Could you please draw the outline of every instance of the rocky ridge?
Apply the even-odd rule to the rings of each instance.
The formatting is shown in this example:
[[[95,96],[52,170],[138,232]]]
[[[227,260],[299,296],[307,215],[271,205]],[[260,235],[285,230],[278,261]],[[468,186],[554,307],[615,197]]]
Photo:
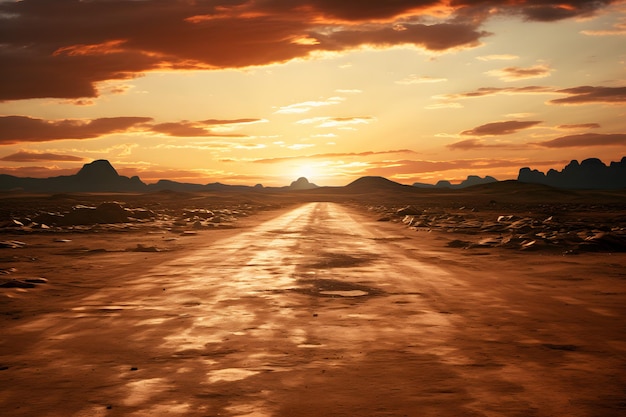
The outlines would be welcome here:
[[[545,210],[561,214],[548,214],[540,212],[520,214],[497,214],[493,211],[476,211],[462,207],[457,209],[443,209],[421,208],[410,205],[396,209],[385,207],[370,207],[370,211],[378,213],[378,220],[400,222],[413,230],[420,232],[444,232],[454,237],[448,242],[448,247],[465,249],[488,248],[501,248],[528,251],[542,250],[572,254],[583,252],[626,252],[626,214],[620,211],[614,212],[612,208],[606,208],[586,211],[574,206],[571,210],[558,210],[553,207]]]

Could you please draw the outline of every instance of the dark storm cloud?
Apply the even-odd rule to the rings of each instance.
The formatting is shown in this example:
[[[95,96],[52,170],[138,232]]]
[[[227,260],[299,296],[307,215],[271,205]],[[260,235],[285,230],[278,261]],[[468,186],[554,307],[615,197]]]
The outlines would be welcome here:
[[[124,117],[102,118],[90,120],[56,120],[52,121],[22,116],[5,116],[0,118],[0,145],[13,144],[21,142],[40,142],[69,139],[91,139],[114,133],[124,132],[136,126],[149,122],[152,118],[140,117]]]
[[[513,121],[496,122],[485,124],[463,132],[461,133],[462,135],[481,136],[495,136],[512,134],[517,132],[517,131],[529,128],[541,123],[541,121]]]
[[[584,134],[570,135],[561,137],[551,140],[535,143],[534,144],[544,147],[553,148],[580,147],[586,147],[609,146],[619,145],[621,146],[626,145],[626,134],[609,134],[585,133]]]
[[[0,2],[0,100],[10,100],[47,97],[66,98],[94,97],[98,95],[97,82],[132,78],[152,70],[236,68],[284,62],[318,51],[341,51],[366,45],[374,46],[409,45],[436,51],[476,46],[488,34],[479,28],[486,15],[485,8],[501,13],[521,14],[529,19],[545,21],[592,14],[612,1],[499,1],[398,0],[376,2],[320,0],[260,0],[256,1],[200,0],[118,0],[102,1],[58,0],[54,1],[24,0],[19,2]],[[419,17],[436,12],[437,7],[452,14],[433,24],[425,24]]]

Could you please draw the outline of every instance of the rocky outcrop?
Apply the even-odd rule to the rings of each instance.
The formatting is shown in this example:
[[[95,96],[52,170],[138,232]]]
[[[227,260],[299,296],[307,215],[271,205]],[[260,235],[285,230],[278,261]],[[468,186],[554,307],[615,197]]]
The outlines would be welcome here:
[[[607,166],[600,160],[596,158],[585,159],[580,163],[576,160],[571,161],[563,170],[559,171],[552,169],[546,173],[526,167],[519,170],[518,181],[526,183],[537,183],[559,188],[574,189],[617,189],[626,187],[626,157],[624,157],[618,162],[612,162]]]

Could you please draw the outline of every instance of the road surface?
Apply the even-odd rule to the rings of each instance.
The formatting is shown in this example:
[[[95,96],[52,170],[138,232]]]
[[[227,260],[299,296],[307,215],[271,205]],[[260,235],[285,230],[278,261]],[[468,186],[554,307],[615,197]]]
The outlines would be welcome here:
[[[519,260],[538,259],[519,256],[510,261],[517,269],[500,269],[506,262],[490,255],[468,257],[456,249],[440,253],[420,241],[420,233],[404,231],[399,225],[378,223],[347,207],[330,203],[309,203],[228,238],[207,244],[166,263],[141,265],[133,274],[105,278],[107,285],[62,302],[62,309],[9,323],[0,349],[0,359],[9,367],[0,373],[0,414],[39,416],[566,416],[616,416],[626,412],[624,305],[605,294],[603,304],[593,305],[585,296],[561,292],[580,284],[534,275],[532,264],[524,276]]]

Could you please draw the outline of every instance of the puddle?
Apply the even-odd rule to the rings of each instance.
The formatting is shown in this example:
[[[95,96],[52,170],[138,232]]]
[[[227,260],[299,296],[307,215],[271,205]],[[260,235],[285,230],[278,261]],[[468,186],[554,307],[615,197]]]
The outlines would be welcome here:
[[[365,291],[359,290],[350,290],[346,291],[321,291],[318,293],[325,295],[337,296],[346,297],[357,297],[362,296],[369,295],[369,293]]]
[[[304,266],[309,268],[316,269],[343,268],[351,268],[368,264],[375,260],[376,256],[368,253],[355,256],[341,253],[322,253],[317,256],[316,261]]]
[[[230,382],[242,380],[259,373],[258,371],[255,371],[238,368],[227,368],[213,371],[209,373],[209,382],[213,383],[222,381],[225,382]]]
[[[381,289],[362,284],[332,279],[300,279],[296,282],[302,286],[291,290],[297,292],[304,294],[321,297],[348,297],[350,298],[383,295],[385,293]]]
[[[323,344],[309,343],[305,343],[297,345],[298,348],[320,348],[324,346]]]

